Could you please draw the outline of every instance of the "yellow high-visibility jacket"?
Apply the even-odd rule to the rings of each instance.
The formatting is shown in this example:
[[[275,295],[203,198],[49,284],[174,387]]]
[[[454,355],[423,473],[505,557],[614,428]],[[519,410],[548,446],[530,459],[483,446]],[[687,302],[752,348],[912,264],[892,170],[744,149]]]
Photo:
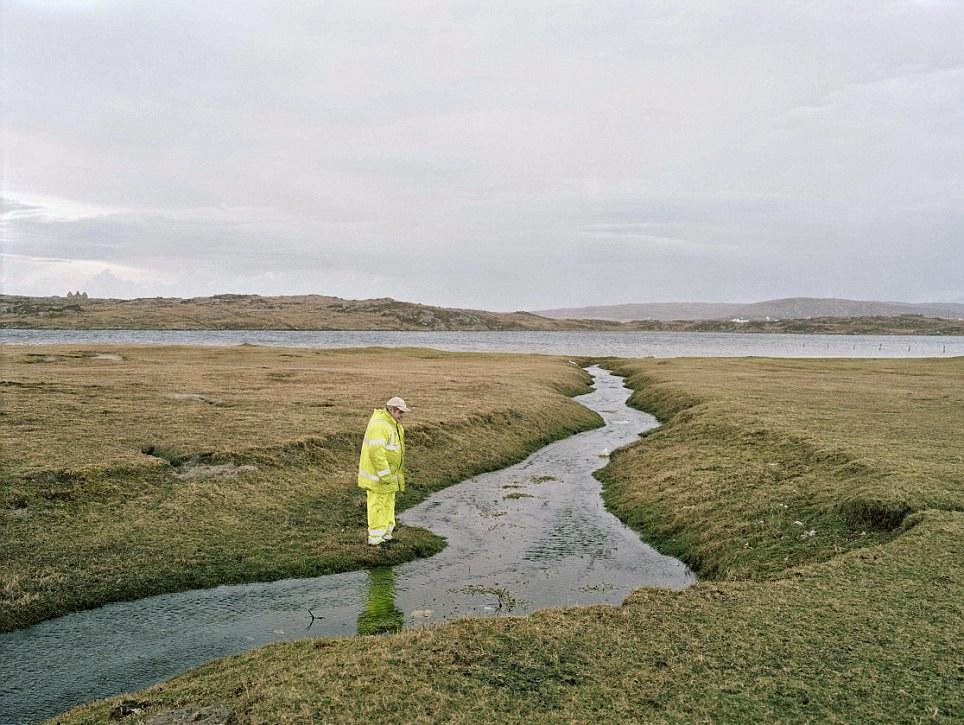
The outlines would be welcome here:
[[[404,427],[395,421],[385,408],[374,410],[367,427],[359,461],[358,486],[377,493],[387,493],[405,490],[404,467]]]

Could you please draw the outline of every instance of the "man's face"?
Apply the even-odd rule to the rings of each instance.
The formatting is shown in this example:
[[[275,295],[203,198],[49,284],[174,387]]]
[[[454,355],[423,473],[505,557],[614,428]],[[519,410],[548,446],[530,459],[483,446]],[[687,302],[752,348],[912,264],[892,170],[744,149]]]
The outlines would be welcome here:
[[[405,412],[398,408],[394,407],[388,407],[388,411],[393,418],[396,422],[400,422]]]

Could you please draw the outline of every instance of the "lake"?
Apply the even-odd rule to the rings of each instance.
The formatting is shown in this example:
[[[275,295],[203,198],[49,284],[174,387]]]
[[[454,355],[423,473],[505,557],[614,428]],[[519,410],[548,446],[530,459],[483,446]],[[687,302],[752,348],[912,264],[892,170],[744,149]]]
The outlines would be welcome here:
[[[125,344],[229,346],[243,344],[292,347],[333,348],[362,347],[423,347],[460,352],[507,352],[581,356],[656,357],[803,357],[904,358],[964,356],[964,336],[868,336],[736,333],[610,332],[571,331],[561,332],[419,332],[373,331],[208,330],[175,331],[159,330],[24,330],[0,329],[0,345],[73,344],[86,345]]]

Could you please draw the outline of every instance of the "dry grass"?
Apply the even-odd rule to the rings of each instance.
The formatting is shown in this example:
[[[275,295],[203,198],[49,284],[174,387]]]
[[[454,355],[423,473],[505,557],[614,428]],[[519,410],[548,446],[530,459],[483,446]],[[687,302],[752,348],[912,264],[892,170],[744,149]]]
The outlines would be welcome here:
[[[355,486],[358,445],[372,408],[400,392],[416,410],[407,421],[410,490],[399,502],[405,508],[434,490],[482,471],[502,467],[555,438],[598,424],[598,417],[566,397],[586,389],[588,375],[562,360],[539,356],[466,355],[410,350],[323,351],[249,347],[229,348],[112,347],[84,350],[70,347],[9,348],[4,352],[2,496],[3,539],[0,547],[0,629],[10,629],[80,608],[162,592],[224,583],[310,575],[397,562],[437,551],[443,542],[421,529],[403,529],[396,547],[385,553],[364,546],[364,495]]]
[[[668,424],[648,437],[645,445],[617,454],[605,478],[607,505],[663,549],[677,554],[704,575],[731,578],[771,576],[800,563],[831,558],[844,551],[889,539],[908,513],[925,509],[964,510],[964,447],[964,358],[945,360],[675,360],[618,362],[616,367],[637,389],[631,403],[655,413]]]
[[[4,421],[15,456],[4,456],[9,472],[19,476],[56,471],[68,474],[87,468],[143,468],[149,464],[143,449],[153,447],[153,455],[175,461],[199,455],[252,456],[300,441],[340,441],[354,445],[372,410],[394,393],[403,390],[418,408],[409,421],[415,441],[442,426],[461,426],[468,421],[509,411],[517,394],[527,398],[548,391],[572,393],[585,384],[584,373],[545,358],[492,355],[448,354],[429,351],[379,349],[366,351],[284,349],[244,346],[231,348],[103,347],[91,351],[55,345],[35,348],[7,348],[4,352]]]

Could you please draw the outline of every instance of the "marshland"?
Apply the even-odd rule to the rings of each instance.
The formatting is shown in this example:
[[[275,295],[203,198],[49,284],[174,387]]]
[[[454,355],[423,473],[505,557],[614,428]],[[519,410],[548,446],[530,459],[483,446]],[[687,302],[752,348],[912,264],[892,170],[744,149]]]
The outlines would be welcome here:
[[[0,725],[27,723],[470,723],[964,723],[964,143],[964,2],[637,2],[373,3],[2,0],[3,136],[0,224]],[[390,541],[368,546],[366,494],[357,486],[360,448],[372,410],[398,395],[406,400],[406,491],[400,494]],[[403,457],[395,430],[367,439]]]
[[[962,489],[964,414],[964,360],[598,359],[628,382],[633,406],[655,414],[663,424],[614,454],[599,475],[607,508],[662,552],[681,558],[701,579],[683,592],[640,588],[620,604],[545,610],[519,617],[473,619],[394,634],[280,643],[211,663],[147,690],[79,708],[59,721],[185,719],[193,713],[238,722],[301,722],[387,718],[408,721],[585,721],[602,717],[646,721],[739,720],[956,720],[962,711]],[[600,425],[599,417],[571,398],[590,389],[587,372],[563,357],[435,352],[430,350],[43,346],[5,349],[4,377],[2,625],[9,630],[107,602],[228,583],[309,576],[389,565],[438,552],[446,543],[426,528],[405,527],[395,548],[374,552],[364,545],[364,505],[352,483],[358,437],[372,405],[400,389],[419,405],[408,425],[412,487],[403,507],[482,471],[503,468],[551,441]]]

